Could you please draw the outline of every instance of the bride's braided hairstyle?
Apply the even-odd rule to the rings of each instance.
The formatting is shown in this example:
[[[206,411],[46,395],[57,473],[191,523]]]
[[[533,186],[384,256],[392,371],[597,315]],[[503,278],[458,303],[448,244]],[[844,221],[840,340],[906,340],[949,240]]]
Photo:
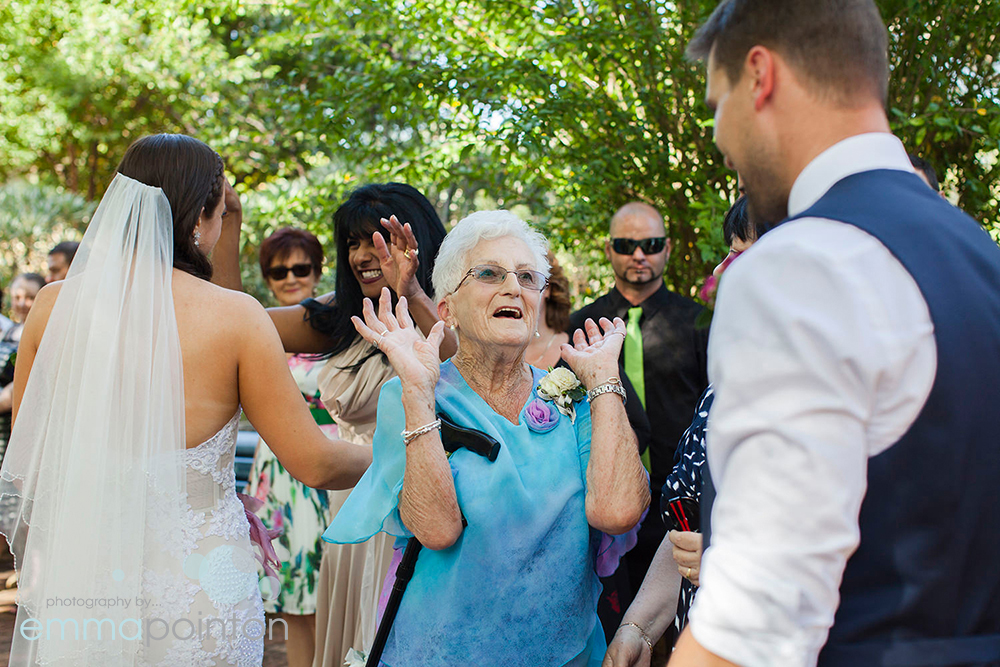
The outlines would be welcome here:
[[[224,165],[220,156],[206,144],[189,136],[177,134],[158,134],[140,138],[130,146],[118,167],[118,172],[148,185],[162,189],[170,204],[174,225],[174,250],[173,267],[209,281],[212,275],[212,265],[206,254],[197,246],[194,233],[203,211],[214,211],[224,195]]]

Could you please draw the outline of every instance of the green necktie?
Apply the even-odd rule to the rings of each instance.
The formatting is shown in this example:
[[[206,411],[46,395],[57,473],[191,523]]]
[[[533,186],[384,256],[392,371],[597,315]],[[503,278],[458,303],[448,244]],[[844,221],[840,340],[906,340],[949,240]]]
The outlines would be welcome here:
[[[645,396],[642,335],[640,327],[640,322],[642,315],[642,307],[629,308],[624,345],[624,361],[625,371],[644,408],[646,404]],[[640,456],[647,471],[651,470],[650,454],[648,448]]]

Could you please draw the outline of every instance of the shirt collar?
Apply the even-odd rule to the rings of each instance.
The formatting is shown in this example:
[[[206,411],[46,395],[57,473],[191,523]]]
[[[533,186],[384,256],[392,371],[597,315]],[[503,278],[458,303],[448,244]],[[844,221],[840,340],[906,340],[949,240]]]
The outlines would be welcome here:
[[[887,169],[914,172],[902,142],[892,134],[879,132],[862,134],[847,138],[830,147],[814,159],[800,174],[793,185],[788,199],[788,213],[790,217],[800,214],[821,199],[831,187],[841,180],[853,174],[880,169]]]
[[[612,308],[623,317],[626,312],[634,307],[639,307],[643,308],[643,314],[647,317],[651,316],[662,304],[665,295],[670,295],[665,283],[660,286],[661,287],[638,306],[633,306],[621,293],[615,286],[611,291]]]

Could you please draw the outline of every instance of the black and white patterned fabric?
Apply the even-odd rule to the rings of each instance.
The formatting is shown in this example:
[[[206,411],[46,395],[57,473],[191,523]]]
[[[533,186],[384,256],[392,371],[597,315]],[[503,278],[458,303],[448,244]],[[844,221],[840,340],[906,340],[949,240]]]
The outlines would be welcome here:
[[[684,433],[675,451],[674,466],[662,488],[660,503],[661,517],[669,530],[671,523],[665,509],[669,500],[678,497],[689,497],[700,502],[703,482],[703,468],[706,459],[705,446],[709,412],[714,398],[713,388],[710,384],[699,399],[691,424]],[[698,588],[687,579],[683,579],[678,604],[675,626],[678,635],[687,623],[688,613]]]

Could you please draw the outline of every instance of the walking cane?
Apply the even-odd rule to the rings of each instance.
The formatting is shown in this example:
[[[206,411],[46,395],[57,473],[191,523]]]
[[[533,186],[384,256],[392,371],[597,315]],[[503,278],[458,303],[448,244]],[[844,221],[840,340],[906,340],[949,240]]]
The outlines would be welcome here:
[[[381,657],[404,593],[414,572],[416,561],[422,546],[415,536],[408,540],[396,573],[395,578],[383,617],[380,623],[370,652],[366,660],[367,667],[379,667]],[[436,415],[441,421],[441,438],[445,451],[451,454],[461,448],[467,449],[494,462],[500,452],[500,443],[488,434],[456,425],[441,412]],[[463,528],[468,524],[463,514],[462,519]]]

